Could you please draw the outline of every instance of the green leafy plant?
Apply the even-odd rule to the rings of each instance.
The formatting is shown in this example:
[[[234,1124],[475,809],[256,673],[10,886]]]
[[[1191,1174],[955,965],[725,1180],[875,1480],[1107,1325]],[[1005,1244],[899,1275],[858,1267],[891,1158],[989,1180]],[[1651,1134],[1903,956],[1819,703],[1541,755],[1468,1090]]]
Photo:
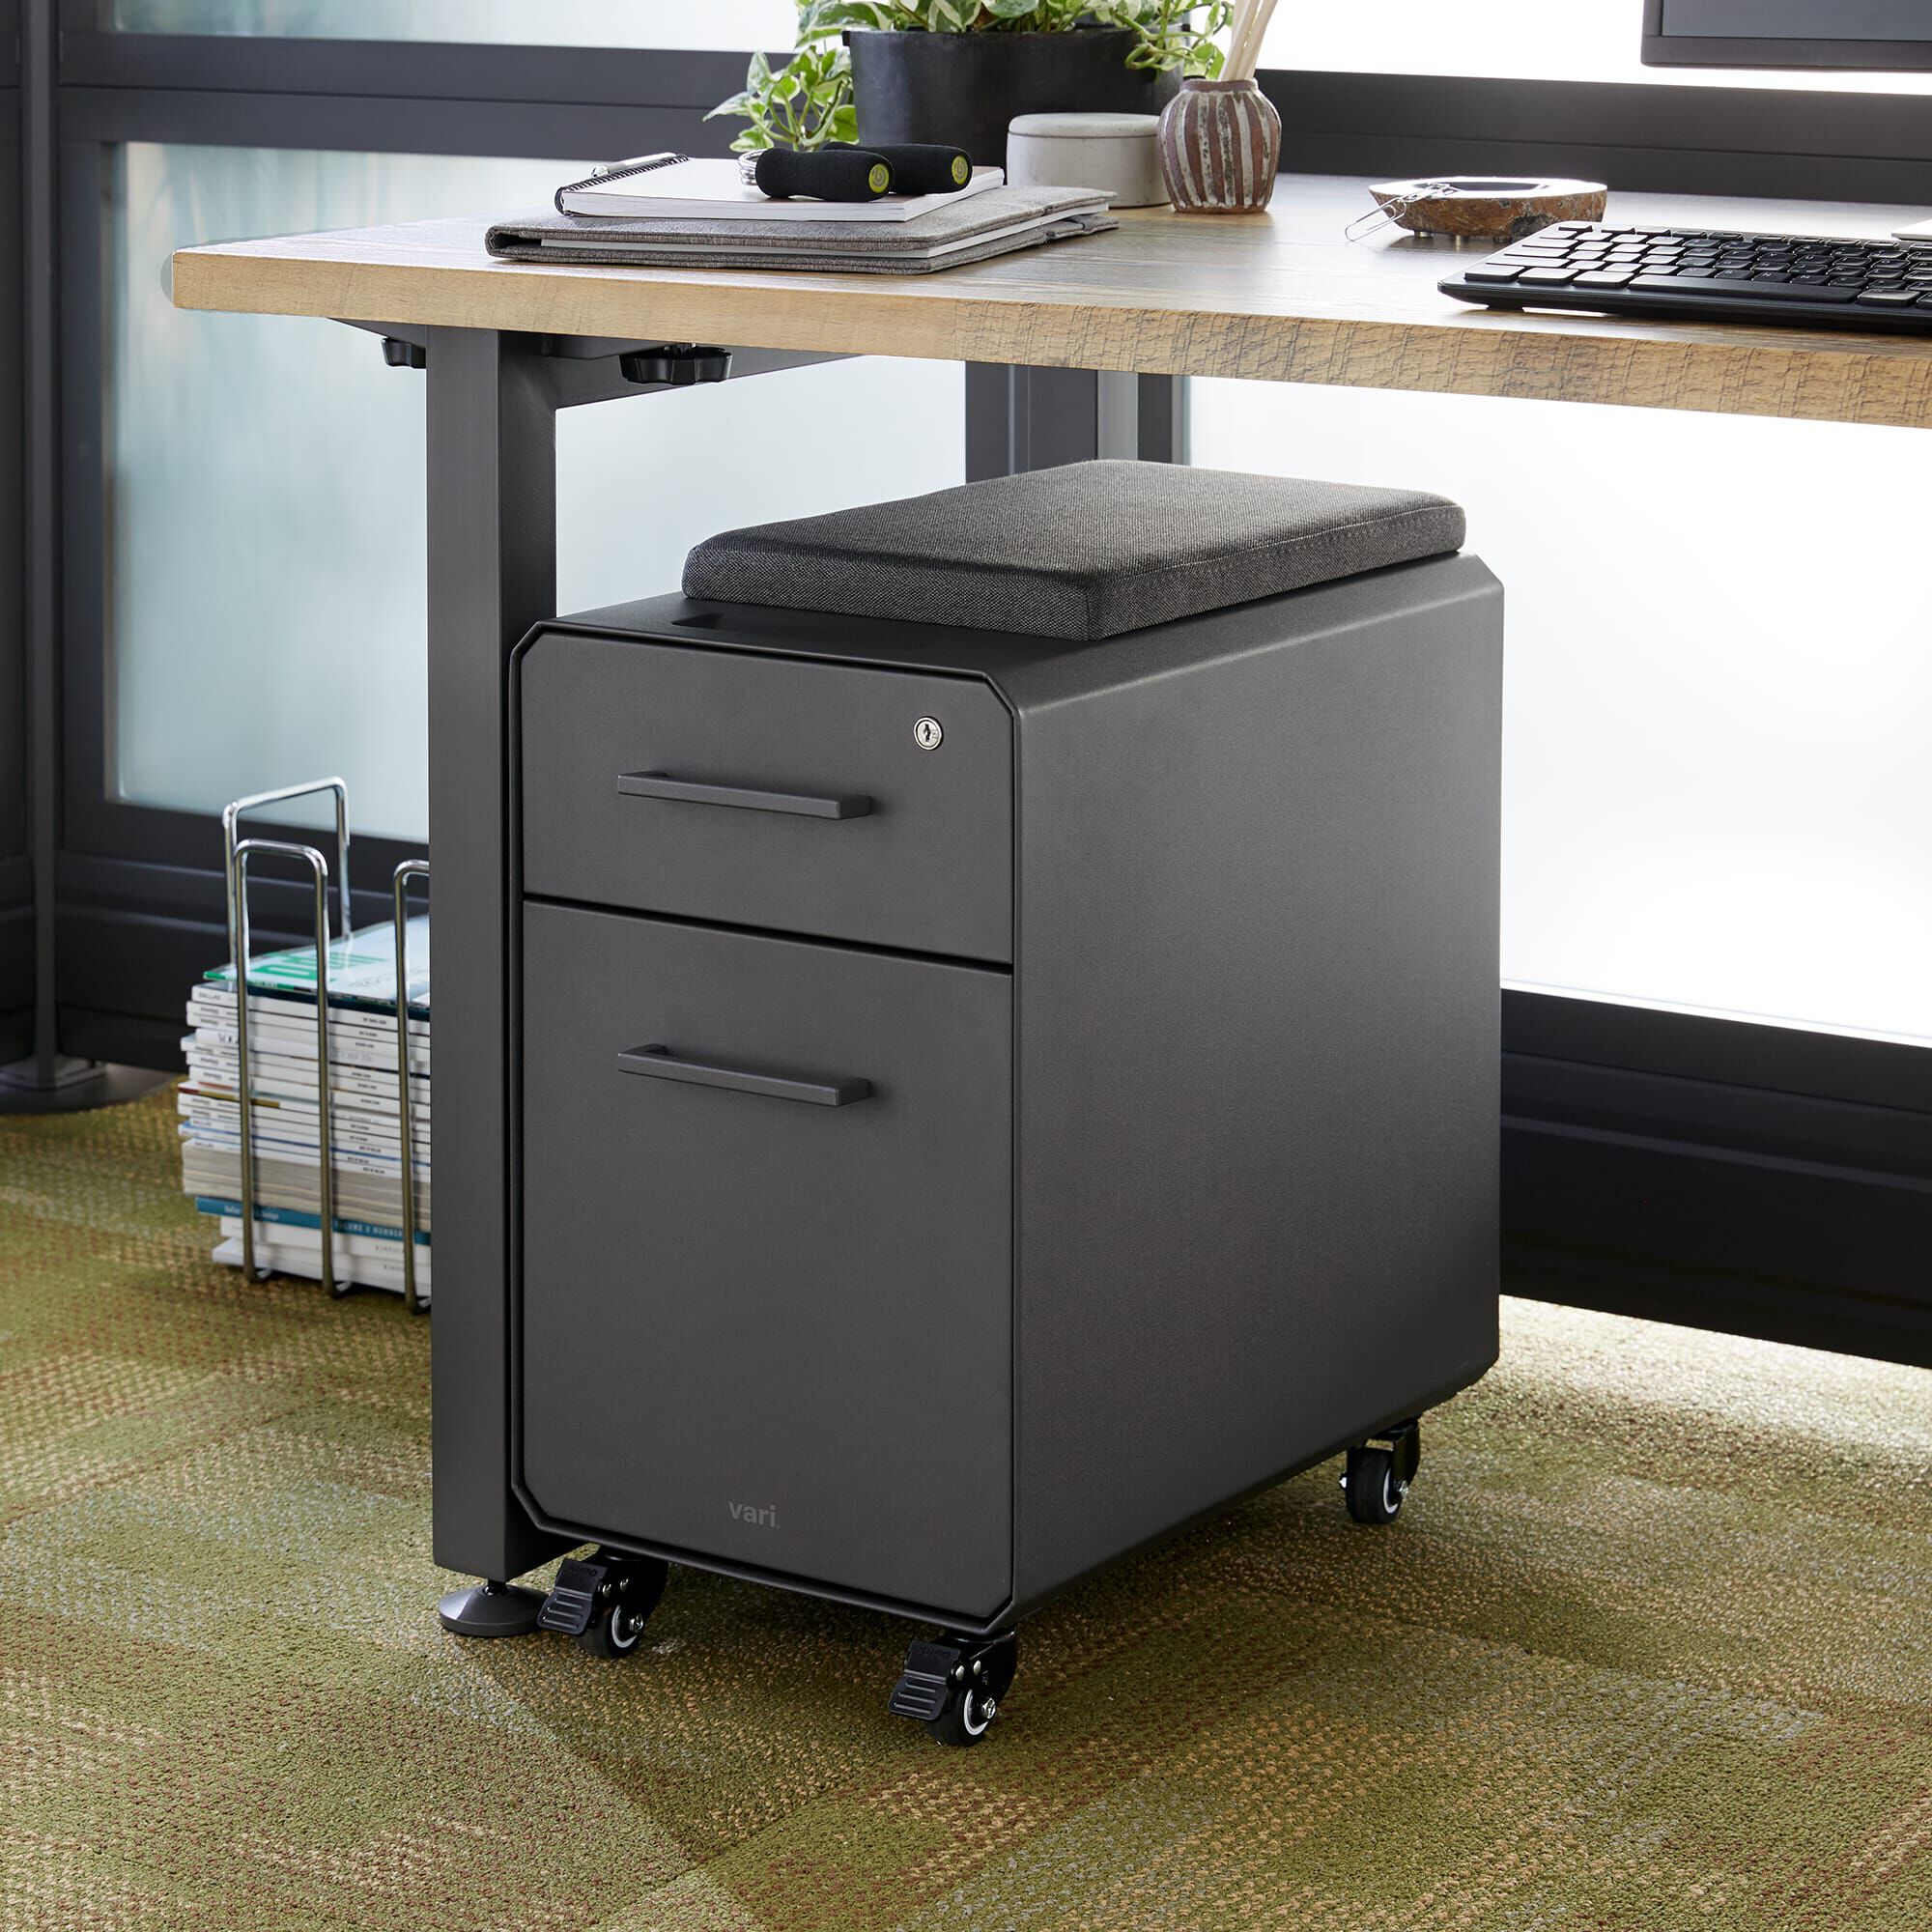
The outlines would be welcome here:
[[[849,63],[840,36],[848,29],[934,33],[1069,31],[1086,26],[1125,28],[1137,35],[1126,64],[1139,70],[1212,77],[1221,71],[1223,53],[1215,38],[1228,24],[1231,0],[799,0],[798,52],[776,70],[761,53],[753,57],[744,89],[713,109],[707,118],[739,117],[749,124],[731,142],[737,152],[778,147],[808,149],[856,138],[856,120]]]

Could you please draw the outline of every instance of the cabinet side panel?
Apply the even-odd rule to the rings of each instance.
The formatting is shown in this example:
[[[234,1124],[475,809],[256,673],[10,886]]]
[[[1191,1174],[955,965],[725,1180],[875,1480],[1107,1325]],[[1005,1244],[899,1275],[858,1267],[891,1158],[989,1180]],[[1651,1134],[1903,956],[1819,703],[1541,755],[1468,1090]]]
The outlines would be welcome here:
[[[1498,907],[1501,591],[1473,559],[1450,559],[1277,601],[1280,642],[1256,648],[1259,606],[1229,614],[1234,656],[1161,668],[1157,632],[1130,644],[1115,688],[1020,711],[1018,1596],[1029,1605],[1072,1578],[1473,1378],[1495,1358],[1497,1319]]]

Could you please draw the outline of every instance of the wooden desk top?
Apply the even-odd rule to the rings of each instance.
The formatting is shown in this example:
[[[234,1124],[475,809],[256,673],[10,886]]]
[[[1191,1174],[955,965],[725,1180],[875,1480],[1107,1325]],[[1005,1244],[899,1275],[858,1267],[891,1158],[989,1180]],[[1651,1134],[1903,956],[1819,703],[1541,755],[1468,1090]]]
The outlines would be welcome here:
[[[1119,231],[920,278],[529,266],[489,260],[478,219],[415,223],[184,249],[174,257],[174,298],[180,307],[608,337],[1510,396],[1921,427],[1932,426],[1932,337],[1476,311],[1438,294],[1436,280],[1484,253],[1393,235],[1348,244],[1342,228],[1370,205],[1360,180],[1283,176],[1269,214],[1237,218],[1182,217],[1165,210],[1127,212]],[[1613,195],[1611,222],[1877,236],[1907,216],[1889,207]]]

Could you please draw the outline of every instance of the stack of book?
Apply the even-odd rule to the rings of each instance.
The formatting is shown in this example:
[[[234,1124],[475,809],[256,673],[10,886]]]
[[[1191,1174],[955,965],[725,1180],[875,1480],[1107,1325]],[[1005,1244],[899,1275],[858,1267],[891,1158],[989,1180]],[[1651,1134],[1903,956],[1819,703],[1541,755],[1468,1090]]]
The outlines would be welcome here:
[[[376,927],[330,944],[328,955],[329,1086],[334,1188],[334,1267],[338,1282],[403,1291],[402,1113],[396,1051],[400,980],[407,1015],[415,1179],[417,1290],[429,1294],[430,1138],[429,920],[410,922],[403,973],[397,971],[393,927]],[[315,948],[262,954],[249,964],[248,1004],[258,1265],[280,1273],[321,1278],[320,1162]],[[239,1039],[233,968],[225,965],[209,973],[187,1000],[186,1077],[179,1092],[185,1191],[220,1226],[214,1260],[240,1266],[242,1259]]]

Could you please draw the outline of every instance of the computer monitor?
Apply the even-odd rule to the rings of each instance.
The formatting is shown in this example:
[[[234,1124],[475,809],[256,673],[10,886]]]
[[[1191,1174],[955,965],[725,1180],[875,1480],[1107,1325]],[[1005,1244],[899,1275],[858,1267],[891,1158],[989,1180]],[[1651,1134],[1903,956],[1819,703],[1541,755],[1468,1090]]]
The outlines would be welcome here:
[[[1646,65],[1825,71],[1932,71],[1932,0],[1644,0],[1642,59]],[[1932,242],[1932,219],[1893,231],[1903,239]]]
[[[1646,0],[1642,56],[1645,65],[1810,70],[1932,71],[1932,0]]]

